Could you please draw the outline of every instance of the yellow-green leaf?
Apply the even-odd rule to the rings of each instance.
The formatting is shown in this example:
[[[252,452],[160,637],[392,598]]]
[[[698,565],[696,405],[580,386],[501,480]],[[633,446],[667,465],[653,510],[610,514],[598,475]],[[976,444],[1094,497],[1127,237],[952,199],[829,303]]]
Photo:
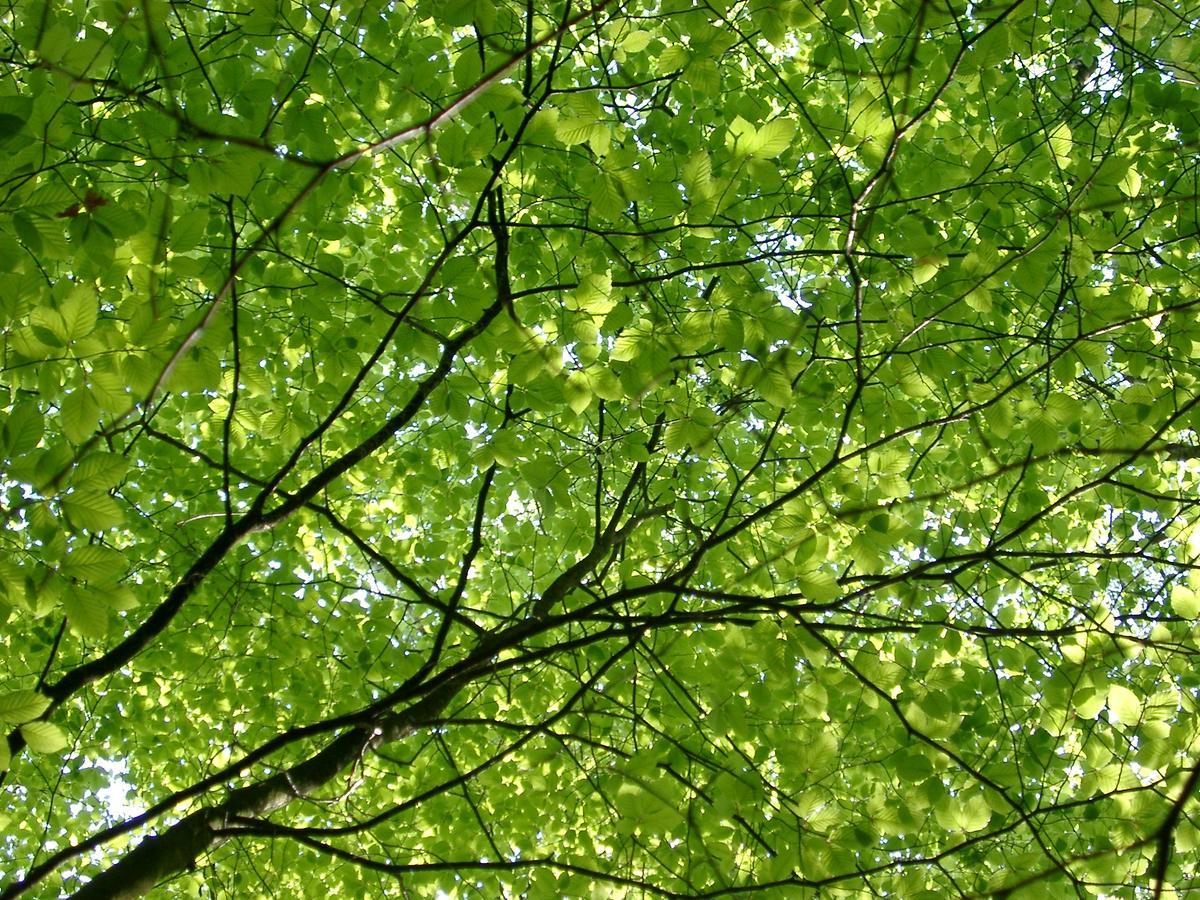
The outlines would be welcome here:
[[[1119,184],[1120,189],[1129,197],[1136,197],[1140,191],[1142,182],[1142,178],[1136,167],[1130,167],[1122,179]]]
[[[102,491],[85,489],[72,492],[64,498],[63,505],[69,519],[74,526],[92,531],[101,531],[121,523],[124,517],[120,507],[112,497]]]
[[[74,443],[79,444],[91,437],[95,430],[100,418],[100,410],[87,388],[83,387],[73,391],[64,398],[60,406],[62,428],[68,439]]]
[[[1135,725],[1140,721],[1142,712],[1142,702],[1134,692],[1125,686],[1117,684],[1111,684],[1108,690],[1107,704],[1111,712],[1122,725],[1129,726]]]
[[[1171,606],[1176,615],[1186,619],[1193,620],[1200,617],[1200,593],[1185,585],[1175,584],[1171,592]]]
[[[751,144],[752,149],[748,151],[758,158],[769,159],[777,157],[790,146],[796,130],[795,123],[788,119],[779,118],[765,124],[757,131]]]
[[[614,304],[612,297],[612,283],[611,274],[607,272],[587,274],[581,278],[578,287],[566,298],[568,308],[581,310],[600,316],[606,315]]]
[[[38,717],[49,707],[50,702],[49,698],[35,691],[29,690],[19,690],[0,695],[0,721],[12,724],[17,724],[29,721]]]
[[[26,724],[21,727],[20,731],[30,749],[40,753],[54,753],[66,747],[68,743],[67,735],[56,725],[49,722],[40,721]]]
[[[563,394],[570,408],[577,414],[584,412],[590,404],[593,396],[585,378],[578,373],[573,373],[563,381]]]
[[[72,630],[82,637],[96,639],[102,638],[107,632],[109,621],[109,609],[102,595],[97,589],[73,585],[64,594],[63,603]]]
[[[125,574],[126,560],[120,552],[97,544],[90,544],[71,551],[65,558],[61,567],[61,572],[65,577],[82,582],[94,582],[115,581]]]
[[[770,370],[763,375],[757,386],[758,393],[769,403],[779,408],[787,408],[792,403],[793,393],[791,383],[784,373],[778,370]]]
[[[75,340],[85,337],[95,329],[98,312],[98,302],[94,292],[90,287],[78,286],[69,293],[59,310],[64,322],[65,328],[64,336],[67,341]]]
[[[621,43],[621,48],[629,53],[635,53],[645,49],[651,41],[652,36],[649,32],[643,31],[636,31],[625,36]]]

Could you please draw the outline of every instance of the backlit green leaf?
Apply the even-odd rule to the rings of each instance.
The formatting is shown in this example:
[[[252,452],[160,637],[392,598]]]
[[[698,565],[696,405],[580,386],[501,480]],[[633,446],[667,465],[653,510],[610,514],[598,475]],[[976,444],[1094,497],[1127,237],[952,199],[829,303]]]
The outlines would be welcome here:
[[[1176,584],[1171,590],[1171,605],[1173,610],[1177,615],[1190,620],[1200,617],[1200,595],[1192,587]]]
[[[48,722],[32,722],[20,727],[20,731],[22,736],[31,750],[37,753],[54,753],[60,751],[68,745],[69,741],[66,735],[59,726]]]
[[[71,523],[78,528],[83,528],[93,531],[101,531],[121,523],[124,517],[121,508],[111,496],[101,490],[84,488],[74,490],[63,499],[63,507]]]
[[[28,690],[20,690],[0,694],[0,719],[7,723],[18,724],[36,719],[49,707],[50,699],[41,693]]]
[[[1142,702],[1136,694],[1128,688],[1119,684],[1111,684],[1108,690],[1107,703],[1110,711],[1122,725],[1131,726],[1136,724],[1140,721],[1142,714]]]

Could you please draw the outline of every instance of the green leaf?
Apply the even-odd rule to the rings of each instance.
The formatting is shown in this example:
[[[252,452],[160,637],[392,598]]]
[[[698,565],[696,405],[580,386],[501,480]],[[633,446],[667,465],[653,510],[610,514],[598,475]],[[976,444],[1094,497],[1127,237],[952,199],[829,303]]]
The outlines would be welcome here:
[[[1200,593],[1188,586],[1177,584],[1172,587],[1171,594],[1171,606],[1176,615],[1189,620],[1200,618]]]
[[[173,252],[185,252],[193,249],[200,243],[207,228],[210,217],[207,210],[199,209],[183,213],[171,226],[171,247]]]
[[[1107,700],[1108,707],[1119,723],[1126,726],[1132,726],[1138,724],[1142,717],[1142,702],[1138,696],[1128,688],[1119,684],[1111,684],[1108,689]]]
[[[646,336],[636,328],[625,331],[618,337],[610,354],[610,359],[617,362],[631,362],[639,356]]]
[[[590,406],[593,396],[586,379],[580,373],[573,373],[561,382],[563,395],[572,411],[576,414],[581,414]]]
[[[1120,182],[1120,187],[1123,193],[1130,197],[1136,197],[1140,192],[1142,181],[1141,175],[1135,167],[1130,167]]]
[[[711,159],[708,153],[702,151],[689,159],[681,168],[681,179],[690,198],[694,200],[707,197],[711,194],[712,182],[712,166]]]
[[[926,778],[933,773],[933,768],[928,758],[919,753],[910,753],[901,757],[896,764],[896,771],[899,776],[910,782],[918,782]]]
[[[796,130],[796,124],[790,120],[779,118],[765,124],[755,132],[753,139],[746,144],[744,151],[751,155],[764,159],[773,159],[781,154],[790,147]]]
[[[23,131],[32,114],[33,108],[33,100],[31,96],[10,95],[0,97],[0,144],[8,144]]]
[[[522,353],[514,357],[509,365],[507,375],[508,382],[515,385],[526,385],[532,382],[546,367],[545,352],[539,348]]]
[[[591,389],[596,396],[607,401],[618,401],[624,399],[625,395],[624,387],[618,377],[608,368],[592,372],[589,383]]]
[[[6,452],[12,456],[20,456],[34,449],[41,440],[43,433],[43,416],[37,405],[31,401],[24,401],[16,405],[9,414],[4,423],[3,430],[4,443]]]
[[[1064,167],[1070,164],[1073,145],[1073,139],[1071,130],[1065,123],[1061,123],[1050,132],[1047,139],[1050,149],[1059,165]]]
[[[761,396],[770,404],[779,408],[786,408],[792,403],[793,391],[790,381],[783,372],[776,370],[769,370],[763,374],[757,385],[757,389]]]
[[[977,794],[967,798],[951,798],[947,800],[944,809],[938,809],[938,822],[948,829],[970,833],[982,830],[987,826],[991,816],[991,809],[983,796]]]
[[[92,372],[89,381],[90,394],[101,410],[119,415],[125,413],[130,401],[130,397],[127,391],[125,382],[119,373],[111,368],[97,366]]]
[[[115,242],[111,234],[105,226],[89,216],[83,238],[83,248],[85,253],[94,265],[102,269],[107,268],[113,261],[116,249]]]
[[[62,565],[61,572],[65,577],[83,582],[111,582],[123,577],[127,570],[126,560],[120,552],[98,544],[90,544],[78,548],[68,553]]]
[[[1073,698],[1075,711],[1082,719],[1095,719],[1103,709],[1107,700],[1105,692],[1101,691],[1079,691]]]
[[[31,750],[38,753],[55,753],[65,748],[69,743],[67,736],[58,726],[48,722],[38,721],[21,726],[20,731],[22,736]]]
[[[728,141],[737,156],[761,159],[771,159],[778,156],[791,146],[796,128],[794,121],[784,118],[776,118],[757,128],[738,115],[729,126]]]
[[[841,589],[833,575],[823,570],[813,570],[802,573],[798,578],[800,591],[811,601],[818,603],[828,602],[840,596]]]
[[[72,484],[82,488],[90,488],[94,490],[107,490],[114,487],[120,483],[128,468],[128,460],[120,455],[107,452],[93,452],[81,459],[76,466],[71,478]]]
[[[711,441],[712,433],[710,428],[690,418],[685,418],[673,422],[667,427],[664,446],[668,452],[677,452],[683,449],[688,448],[699,450],[704,448]]]
[[[567,298],[567,308],[582,310],[600,316],[606,315],[613,307],[611,274],[606,273],[591,273],[582,277],[579,285]]]
[[[73,527],[96,531],[102,531],[120,524],[124,518],[121,508],[111,496],[101,490],[87,488],[76,489],[63,498],[63,507]]]
[[[61,424],[64,432],[68,439],[77,444],[83,443],[94,434],[100,418],[100,411],[87,388],[78,388],[64,398],[61,405]]]
[[[637,53],[645,49],[651,41],[653,36],[650,32],[642,31],[634,31],[625,36],[621,42],[621,48],[629,53]]]
[[[109,608],[103,597],[93,588],[83,588],[73,585],[66,590],[63,599],[64,606],[72,631],[83,637],[97,639],[104,637],[108,630],[109,618]]]
[[[556,124],[556,133],[560,141],[565,145],[570,146],[584,143],[588,141],[596,127],[595,122],[590,119],[570,117],[559,118]]]
[[[922,256],[914,261],[913,280],[915,284],[920,285],[930,281],[936,274],[940,267],[947,261],[944,254]]]
[[[64,339],[70,341],[85,337],[95,329],[97,321],[98,304],[94,292],[82,286],[71,291],[60,307],[59,311],[63,318],[65,325]]]
[[[20,724],[37,718],[43,714],[49,706],[51,702],[49,698],[35,691],[27,690],[17,690],[0,695],[0,720],[10,724]]]
[[[4,141],[18,134],[23,128],[25,124],[25,119],[10,113],[0,113],[0,141]]]

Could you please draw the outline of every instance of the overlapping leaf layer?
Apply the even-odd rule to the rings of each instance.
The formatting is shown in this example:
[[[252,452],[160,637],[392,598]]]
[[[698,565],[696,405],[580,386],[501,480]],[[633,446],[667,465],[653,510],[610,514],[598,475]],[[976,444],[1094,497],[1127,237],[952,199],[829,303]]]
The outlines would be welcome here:
[[[292,0],[14,0],[0,9],[0,480],[4,759],[2,896],[709,896],[1164,896],[1194,888],[1197,855],[1200,398],[1200,41],[1190,0],[967,4],[954,0],[708,0],[296,2]]]

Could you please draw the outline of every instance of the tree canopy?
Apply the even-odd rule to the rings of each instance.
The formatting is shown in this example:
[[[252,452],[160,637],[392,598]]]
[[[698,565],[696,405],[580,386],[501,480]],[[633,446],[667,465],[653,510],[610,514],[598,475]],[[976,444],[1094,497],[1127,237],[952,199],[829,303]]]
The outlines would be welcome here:
[[[1200,363],[1200,7],[1192,0],[599,0],[591,7],[567,0],[11,0],[0,9],[0,517],[3,896],[787,897],[1166,896],[1196,888],[1200,766]]]

